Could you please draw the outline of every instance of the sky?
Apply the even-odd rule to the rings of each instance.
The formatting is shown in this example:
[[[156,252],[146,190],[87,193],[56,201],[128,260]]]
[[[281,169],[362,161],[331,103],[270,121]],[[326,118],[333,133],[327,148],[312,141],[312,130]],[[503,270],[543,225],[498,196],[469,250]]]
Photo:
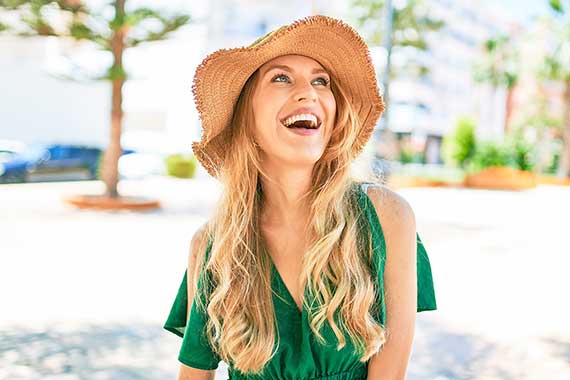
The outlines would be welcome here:
[[[529,23],[534,16],[548,14],[550,11],[547,0],[482,0],[488,7],[500,7],[506,12],[511,13],[515,19],[523,23]]]

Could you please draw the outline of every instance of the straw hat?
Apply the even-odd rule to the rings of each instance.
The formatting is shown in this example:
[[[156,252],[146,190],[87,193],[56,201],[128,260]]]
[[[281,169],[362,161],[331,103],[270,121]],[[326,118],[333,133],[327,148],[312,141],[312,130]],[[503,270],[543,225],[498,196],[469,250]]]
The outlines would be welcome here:
[[[258,68],[271,59],[284,55],[294,54],[307,56],[316,60],[325,68],[345,91],[361,122],[362,128],[353,147],[355,156],[360,153],[371,135],[377,121],[384,109],[384,104],[378,89],[375,72],[367,45],[358,33],[350,26],[341,20],[321,15],[317,15],[304,18],[274,30],[261,37],[248,46],[236,48],[218,50],[208,55],[197,67],[193,81],[192,90],[201,121],[203,131],[200,142],[192,142],[192,150],[199,161],[213,177],[218,177],[218,171],[223,163],[229,142],[227,133],[230,127],[233,111],[242,88],[247,80]]]

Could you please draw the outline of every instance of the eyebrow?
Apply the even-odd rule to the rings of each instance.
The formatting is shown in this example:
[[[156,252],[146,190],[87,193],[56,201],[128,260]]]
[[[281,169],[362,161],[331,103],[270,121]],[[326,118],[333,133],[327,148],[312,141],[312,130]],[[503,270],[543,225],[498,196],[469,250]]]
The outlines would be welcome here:
[[[276,69],[281,69],[286,71],[293,72],[294,70],[290,67],[286,65],[273,65],[266,69],[265,74],[266,74],[270,71]],[[320,73],[324,73],[328,75],[330,75],[327,71],[321,68],[315,68],[312,70],[312,74]]]

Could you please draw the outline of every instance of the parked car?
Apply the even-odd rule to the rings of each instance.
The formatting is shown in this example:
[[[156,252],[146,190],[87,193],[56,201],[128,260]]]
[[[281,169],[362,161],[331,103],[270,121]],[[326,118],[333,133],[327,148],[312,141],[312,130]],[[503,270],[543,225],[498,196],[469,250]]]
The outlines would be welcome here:
[[[74,145],[53,144],[44,147],[47,154],[33,164],[29,169],[29,175],[34,177],[54,175],[57,177],[58,174],[71,173],[77,177],[81,177],[79,173],[83,172],[87,179],[96,179],[99,159],[102,152],[101,148],[88,146]]]
[[[48,153],[45,149],[39,149],[30,147],[19,141],[7,140],[0,140],[0,183],[13,183],[26,182],[28,178],[28,174],[32,167],[41,160],[46,158]]]
[[[67,144],[34,144],[23,147],[19,145],[18,149],[11,148],[2,150],[2,144],[0,144],[0,183],[15,182],[34,182],[60,180],[83,179],[92,180],[97,179],[98,166],[102,152],[100,148],[91,146]],[[135,150],[123,150],[123,155],[133,153]]]

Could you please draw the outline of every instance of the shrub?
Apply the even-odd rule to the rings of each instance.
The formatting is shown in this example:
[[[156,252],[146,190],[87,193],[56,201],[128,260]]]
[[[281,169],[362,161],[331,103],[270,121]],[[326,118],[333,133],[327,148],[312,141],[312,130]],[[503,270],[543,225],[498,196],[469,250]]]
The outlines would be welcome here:
[[[533,153],[534,149],[532,145],[526,141],[522,132],[516,132],[507,137],[506,141],[506,145],[513,160],[517,168],[521,170],[528,171],[532,171],[535,165]]]
[[[404,164],[413,162],[413,153],[412,151],[406,148],[401,148],[399,154],[399,161]]]
[[[560,152],[553,152],[552,159],[549,166],[545,169],[545,174],[553,174],[553,175],[557,174],[560,158]]]
[[[197,159],[192,155],[174,154],[166,157],[165,161],[166,165],[167,173],[169,175],[180,178],[191,178],[194,176],[197,165]]]
[[[458,166],[464,168],[475,152],[476,148],[475,123],[471,118],[463,117],[457,120],[457,124],[454,130],[443,138],[442,145],[442,157],[445,164],[449,166]]]
[[[508,166],[516,168],[516,164],[509,148],[506,144],[492,140],[482,140],[477,144],[477,148],[470,162],[469,167],[469,171],[476,171],[495,166]]]

